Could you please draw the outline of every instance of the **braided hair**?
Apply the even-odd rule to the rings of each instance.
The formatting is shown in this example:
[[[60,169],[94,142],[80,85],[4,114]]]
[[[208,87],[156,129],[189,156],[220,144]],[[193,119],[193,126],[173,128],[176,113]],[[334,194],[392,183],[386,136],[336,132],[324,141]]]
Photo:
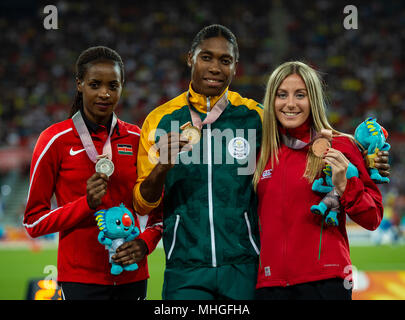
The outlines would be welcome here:
[[[125,82],[124,81],[124,65],[122,60],[119,54],[114,50],[110,48],[103,46],[94,46],[96,47],[91,47],[83,51],[79,56],[75,66],[76,74],[76,79],[82,81],[89,67],[94,63],[105,61],[112,61],[116,63],[120,67],[121,83]],[[73,103],[69,115],[69,119],[79,110],[83,107],[83,97],[81,92],[77,91],[75,99]]]

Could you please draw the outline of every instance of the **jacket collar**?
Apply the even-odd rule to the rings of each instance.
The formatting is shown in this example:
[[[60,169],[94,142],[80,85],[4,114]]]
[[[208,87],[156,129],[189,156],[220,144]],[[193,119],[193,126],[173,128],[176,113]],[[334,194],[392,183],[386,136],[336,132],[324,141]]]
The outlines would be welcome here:
[[[107,126],[101,125],[98,124],[93,122],[87,118],[82,108],[80,108],[80,111],[85,124],[91,135],[95,134],[96,135],[102,132],[106,132],[109,133],[110,131],[111,126],[113,117],[111,115],[111,118],[107,124]],[[117,118],[117,122],[115,126],[113,131],[113,135],[116,134],[119,136],[121,135],[120,132],[123,128],[125,132],[124,126],[122,126],[121,120]],[[78,135],[76,131],[75,129],[75,133]]]
[[[303,124],[296,128],[291,129],[287,129],[283,127],[279,124],[279,132],[283,135],[287,137],[297,139],[303,141],[301,142],[309,143],[311,139],[311,132],[314,130],[311,130],[312,126],[312,121],[311,117],[308,117],[308,118]]]
[[[189,102],[198,112],[202,113],[206,113],[211,110],[211,109],[218,101],[227,91],[229,87],[226,88],[220,95],[216,96],[207,97],[207,96],[200,94],[194,91],[192,87],[192,83],[190,82],[189,86],[188,95]],[[209,103],[209,111],[208,108],[208,101]]]

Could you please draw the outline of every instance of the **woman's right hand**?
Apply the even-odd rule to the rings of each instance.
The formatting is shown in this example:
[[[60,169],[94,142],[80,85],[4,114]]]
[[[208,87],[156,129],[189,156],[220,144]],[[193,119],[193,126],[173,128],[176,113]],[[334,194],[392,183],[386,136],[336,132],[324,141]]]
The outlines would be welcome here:
[[[140,193],[143,199],[150,203],[156,203],[161,197],[167,173],[174,167],[179,152],[186,151],[190,151],[192,148],[187,139],[181,137],[180,133],[171,132],[162,136],[161,135],[159,142],[154,146],[159,152],[159,160],[151,172],[142,182],[139,188]],[[153,155],[151,158],[156,159]]]
[[[338,193],[341,197],[346,188],[347,180],[346,173],[350,162],[349,161],[342,152],[336,149],[330,148],[324,153],[324,159],[325,163],[331,166],[332,172],[332,183],[335,187],[335,189]]]
[[[157,144],[160,155],[159,160],[159,165],[167,169],[171,169],[175,164],[178,153],[182,151],[190,151],[192,148],[187,139],[182,137],[179,133],[171,132],[163,136],[162,136]]]
[[[108,177],[104,174],[95,172],[87,181],[87,202],[90,208],[94,210],[100,205],[102,201],[102,197],[106,194],[107,190]]]

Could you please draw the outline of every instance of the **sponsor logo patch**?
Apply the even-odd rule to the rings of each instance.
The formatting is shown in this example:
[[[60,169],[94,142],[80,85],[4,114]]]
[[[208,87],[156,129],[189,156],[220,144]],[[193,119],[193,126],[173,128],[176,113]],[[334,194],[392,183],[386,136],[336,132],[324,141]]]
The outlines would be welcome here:
[[[271,177],[272,173],[272,169],[267,169],[269,170],[265,170],[263,171],[261,179],[267,179]]]
[[[73,150],[73,148],[71,148],[69,153],[70,153],[71,156],[74,156],[84,151],[86,150],[84,148],[79,150]]]

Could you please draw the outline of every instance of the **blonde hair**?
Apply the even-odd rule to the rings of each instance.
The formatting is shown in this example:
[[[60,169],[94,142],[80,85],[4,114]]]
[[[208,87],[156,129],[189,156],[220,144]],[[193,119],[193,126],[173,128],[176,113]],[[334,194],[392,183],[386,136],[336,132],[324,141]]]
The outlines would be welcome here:
[[[318,72],[303,62],[297,61],[293,61],[284,63],[275,69],[271,74],[268,80],[263,104],[264,108],[263,119],[261,151],[257,164],[253,179],[253,184],[255,190],[265,167],[270,157],[272,167],[274,167],[274,161],[278,164],[278,153],[280,145],[280,139],[278,129],[278,122],[275,113],[274,104],[277,91],[284,79],[290,75],[295,74],[299,75],[303,80],[307,89],[310,106],[310,116],[312,116],[312,125],[316,132],[320,132],[322,128],[332,130],[333,135],[344,135],[352,138],[352,136],[339,132],[332,128],[328,121],[325,108],[326,106],[326,100],[324,92],[324,85]],[[304,177],[311,183],[320,173],[324,165],[322,159],[315,156],[310,150],[307,155],[307,163]]]

